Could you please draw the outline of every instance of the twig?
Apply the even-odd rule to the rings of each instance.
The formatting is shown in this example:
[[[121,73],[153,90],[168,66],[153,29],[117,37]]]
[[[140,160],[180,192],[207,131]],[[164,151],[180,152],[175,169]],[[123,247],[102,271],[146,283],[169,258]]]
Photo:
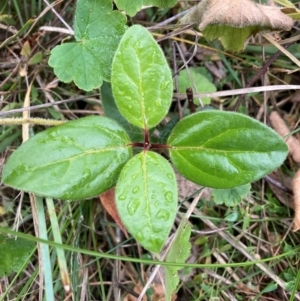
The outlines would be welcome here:
[[[248,88],[252,86],[263,74],[267,72],[268,68],[274,63],[282,52],[279,49],[263,66],[256,74],[248,83],[246,87]],[[245,97],[245,94],[242,94],[238,99],[232,110],[236,112],[238,108]],[[292,44],[294,43],[290,42],[283,46],[286,49]]]
[[[99,96],[99,94],[93,94],[95,95],[83,96],[60,101],[56,101],[55,103],[50,103],[33,106],[30,107],[17,109],[11,110],[4,112],[0,112],[0,117],[2,117],[19,113],[26,111],[31,111],[39,109],[49,107],[53,107],[51,106],[62,104],[78,101],[88,98]]]
[[[271,86],[255,87],[251,87],[239,89],[222,91],[209,93],[194,93],[194,97],[211,97],[213,98],[231,96],[235,95],[246,94],[256,92],[272,91],[283,90],[300,90],[300,85],[269,85]],[[185,99],[187,94],[183,93],[174,93],[173,96],[175,97],[179,97],[179,99]]]

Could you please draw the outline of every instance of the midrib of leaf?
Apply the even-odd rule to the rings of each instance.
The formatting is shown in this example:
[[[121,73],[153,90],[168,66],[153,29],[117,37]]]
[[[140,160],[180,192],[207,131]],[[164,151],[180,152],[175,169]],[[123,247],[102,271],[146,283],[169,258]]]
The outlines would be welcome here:
[[[92,151],[88,150],[80,154],[64,159],[55,161],[36,168],[30,168],[30,171],[33,171],[50,166],[58,163],[62,163],[74,160],[86,155],[91,154],[103,153],[107,151],[110,151],[118,149],[125,149],[131,147],[130,145],[126,145],[122,146],[114,147],[109,147],[104,149],[100,149],[95,151]]]
[[[147,207],[147,212],[149,213],[151,212],[150,205],[150,201],[148,197],[149,195],[148,190],[147,179],[146,164],[146,154],[144,153],[142,157],[142,164],[143,178],[143,182],[144,186],[145,196]],[[150,214],[148,214],[147,217],[148,222],[148,226],[153,230],[152,227],[151,219],[150,218]]]
[[[271,152],[267,150],[265,151],[247,150],[235,150],[237,149],[231,150],[222,150],[210,148],[208,148],[201,146],[171,146],[170,145],[169,150],[174,150],[178,151],[185,150],[200,150],[216,153],[225,153],[225,155],[228,153],[262,153],[262,154],[266,153],[270,153]]]
[[[146,115],[145,110],[145,102],[143,90],[144,90],[143,87],[142,83],[141,68],[140,60],[138,59],[138,71],[140,80],[139,83],[139,93],[141,97],[141,101],[142,115],[144,123],[144,127],[145,129],[147,128],[147,124],[145,118]],[[139,58],[138,52],[137,49],[133,48],[135,51],[137,59],[138,58]]]
[[[215,134],[215,135],[211,137],[202,144],[200,145],[203,145],[212,141],[215,139],[222,138],[222,137],[224,134],[226,139],[227,137],[225,136],[229,133],[240,132],[242,131],[249,132],[249,128],[245,128],[239,127],[241,128],[237,128],[224,130],[218,134]],[[196,128],[196,131],[199,131],[198,126],[199,125],[196,125],[192,127],[188,129],[188,130],[185,134],[186,137],[187,133],[187,132],[191,131],[193,134],[193,128]],[[183,139],[181,138],[183,137],[179,136],[178,137],[172,140],[172,144],[176,144],[176,141],[181,140]],[[192,133],[191,137],[193,135]],[[253,132],[255,132],[254,130]]]

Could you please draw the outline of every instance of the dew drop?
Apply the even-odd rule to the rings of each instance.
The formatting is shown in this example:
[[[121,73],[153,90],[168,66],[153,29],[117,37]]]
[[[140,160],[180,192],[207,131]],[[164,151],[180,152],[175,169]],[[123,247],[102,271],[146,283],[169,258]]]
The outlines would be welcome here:
[[[168,87],[169,83],[170,82],[165,82],[167,81],[163,82],[162,82],[160,86],[160,89],[163,90],[164,90]]]
[[[144,234],[140,231],[136,234],[136,239],[139,241],[141,241],[145,240]]]
[[[168,172],[167,176],[169,179],[173,179],[174,178],[173,174],[169,173]]]
[[[132,98],[129,96],[125,96],[125,100],[130,101],[132,101]],[[131,107],[132,107],[132,106],[131,105]]]
[[[151,199],[155,199],[156,197],[155,193],[154,195],[153,193],[151,196]]]
[[[18,176],[23,174],[27,172],[28,172],[29,169],[23,164],[18,166],[13,170],[12,174],[15,176]]]
[[[119,200],[124,201],[126,199],[127,195],[126,191],[124,191],[118,198]]]
[[[132,193],[136,194],[139,190],[139,186],[135,186],[132,191]]]
[[[127,159],[127,155],[124,153],[123,152],[120,156],[120,161],[123,162]]]
[[[158,219],[162,219],[166,221],[169,219],[170,215],[171,214],[167,211],[163,209],[162,209],[161,210],[160,209],[156,215],[156,216]]]
[[[153,232],[156,233],[160,233],[162,230],[162,228],[158,226],[154,225],[152,227]]]
[[[155,106],[159,108],[159,107],[163,106],[161,104],[161,102],[162,101],[158,100],[156,101],[155,102]]]
[[[138,208],[140,205],[140,201],[136,199],[134,200],[132,200],[128,203],[127,208],[129,215],[133,216],[136,212]]]
[[[160,182],[158,183],[159,187],[164,188],[165,188],[166,184],[162,183],[164,182]]]
[[[166,203],[168,204],[172,204],[173,202],[173,193],[169,191],[170,192],[166,192],[165,195]]]
[[[136,174],[132,176],[132,179],[136,179],[138,175]]]
[[[89,169],[85,169],[82,176],[82,180],[87,180],[90,176],[91,178],[91,170]]]

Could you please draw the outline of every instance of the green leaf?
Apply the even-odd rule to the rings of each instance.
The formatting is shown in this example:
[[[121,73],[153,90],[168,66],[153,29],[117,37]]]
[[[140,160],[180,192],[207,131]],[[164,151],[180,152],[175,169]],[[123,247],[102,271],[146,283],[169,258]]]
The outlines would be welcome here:
[[[143,0],[143,4],[146,6],[150,5],[155,6],[162,8],[172,7],[179,1],[177,0]]]
[[[211,41],[215,39],[220,38],[221,42],[225,49],[235,52],[239,52],[243,50],[245,42],[253,33],[258,32],[262,30],[262,28],[258,26],[248,26],[241,28],[237,28],[222,24],[224,25],[212,25],[208,26],[203,30],[203,34],[207,39]]]
[[[124,117],[133,124],[139,127],[148,129],[154,127],[164,118],[168,111],[172,100],[173,86],[171,73],[167,62],[161,49],[148,31],[143,27],[139,25],[134,25],[126,31],[120,43],[113,61],[112,70],[112,76],[111,80],[113,93],[117,106]]]
[[[179,92],[184,93],[186,93],[186,89],[191,86],[195,94],[196,93],[208,93],[215,92],[216,88],[214,84],[206,77],[199,72],[198,72],[197,68],[189,68],[190,76],[191,74],[192,82],[189,75],[186,69],[182,70],[179,74],[178,80],[179,86]],[[204,97],[200,100],[202,100],[203,104],[210,104],[211,98],[207,97]],[[194,98],[194,103],[198,105],[199,105],[199,100],[196,98]],[[194,86],[193,81],[194,82],[195,84],[195,89]]]
[[[89,91],[100,86],[103,80],[110,81],[111,64],[116,49],[125,30],[126,17],[121,13],[117,11],[112,11],[112,2],[109,0],[78,0],[75,15],[74,30],[76,42],[63,44],[55,47],[51,52],[49,61],[49,65],[53,67],[55,73],[61,81],[68,83],[73,80],[78,87],[84,90]]]
[[[132,1],[124,0],[114,0],[119,10],[124,10],[128,15],[133,16],[140,10],[143,4],[143,0],[130,0]]]
[[[130,124],[120,113],[116,105],[114,98],[112,94],[111,85],[105,81],[101,87],[101,100],[105,114],[105,116],[109,117],[117,122],[124,128],[131,139],[131,140],[136,142],[143,141],[144,137],[144,133],[143,130]]]
[[[175,237],[172,243],[172,245],[166,257],[166,262],[183,263],[187,260],[190,254],[191,247],[191,243],[189,241],[191,233],[191,228],[186,219],[183,219],[180,224]],[[165,286],[166,300],[171,300],[172,294],[176,289],[178,285],[179,281],[178,270],[182,270],[182,267],[174,266],[165,266]]]
[[[95,116],[91,116],[66,123],[46,130],[38,134],[20,146],[10,157],[4,168],[2,179],[4,183],[17,189],[32,192],[40,195],[64,199],[78,200],[97,195],[112,187],[116,183],[119,173],[124,165],[131,156],[131,150],[130,141],[125,131],[114,121],[104,117]]]
[[[219,205],[224,204],[229,207],[231,206],[235,206],[239,205],[243,198],[247,196],[250,193],[251,187],[250,183],[245,185],[228,189],[213,189],[212,191],[212,195],[214,198],[214,202]]]
[[[173,224],[177,208],[177,186],[174,171],[166,159],[156,153],[148,151],[143,151],[128,161],[121,173],[116,186],[116,204],[121,219],[126,228],[139,243],[145,248],[150,251],[158,253],[161,249],[168,235]]]
[[[28,62],[28,65],[33,65],[37,64],[41,62],[43,58],[43,54],[40,52],[38,52],[36,53],[32,56]]]
[[[128,15],[133,16],[140,10],[143,5],[146,6],[150,6],[148,5],[155,6],[164,8],[173,6],[179,1],[177,0],[130,0],[132,1],[124,0],[114,0],[119,10],[124,10]]]
[[[24,239],[19,238],[17,239],[13,238],[9,238],[3,235],[0,235],[0,277],[9,276],[13,271],[18,272],[22,267],[26,261],[36,245],[32,242]]]
[[[168,140],[170,154],[172,162],[179,172],[188,179],[200,185],[216,188],[230,188],[243,185],[259,179],[278,167],[282,164],[286,157],[288,152],[287,145],[280,136],[271,129],[257,121],[251,118],[237,113],[218,111],[204,111],[189,116],[181,120],[174,128]]]

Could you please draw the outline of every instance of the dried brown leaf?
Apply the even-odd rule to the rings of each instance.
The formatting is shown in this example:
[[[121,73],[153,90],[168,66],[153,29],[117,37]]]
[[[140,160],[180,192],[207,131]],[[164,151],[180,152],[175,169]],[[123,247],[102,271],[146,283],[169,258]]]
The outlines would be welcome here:
[[[277,133],[282,136],[285,136],[290,134],[290,130],[284,121],[279,114],[275,111],[273,111],[270,115],[270,121],[272,126]],[[295,162],[300,163],[300,142],[293,136],[289,136],[286,140],[289,150],[289,152]]]
[[[257,4],[251,0],[202,0],[198,5],[181,20],[181,23],[197,23],[204,36],[209,40],[220,39],[225,49],[236,52],[243,50],[246,41],[250,36],[255,35],[259,32],[285,30],[290,30],[293,24],[293,20],[282,12],[279,7],[274,6],[262,5]]]
[[[188,14],[182,19],[182,23],[198,23],[200,30],[204,30],[209,25],[227,25],[239,28],[250,26],[258,26],[262,28],[259,30],[270,30],[274,31],[281,30],[290,30],[293,25],[293,20],[282,12],[280,8],[275,6],[261,5],[257,4],[251,0],[202,0],[195,8],[192,12]]]
[[[105,209],[113,219],[122,231],[124,233],[125,237],[128,237],[128,234],[120,218],[116,207],[115,200],[115,188],[112,188],[108,190],[100,195],[99,197],[102,204]]]
[[[295,175],[293,181],[294,202],[295,211],[294,220],[294,231],[298,231],[300,228],[300,168]]]
[[[286,206],[294,210],[294,201],[292,195],[279,188],[271,183],[269,183],[269,185],[271,189],[276,196],[279,201]],[[280,183],[290,190],[292,190],[292,178],[287,175],[283,174],[282,174],[277,170],[268,175],[272,178],[272,179]]]

